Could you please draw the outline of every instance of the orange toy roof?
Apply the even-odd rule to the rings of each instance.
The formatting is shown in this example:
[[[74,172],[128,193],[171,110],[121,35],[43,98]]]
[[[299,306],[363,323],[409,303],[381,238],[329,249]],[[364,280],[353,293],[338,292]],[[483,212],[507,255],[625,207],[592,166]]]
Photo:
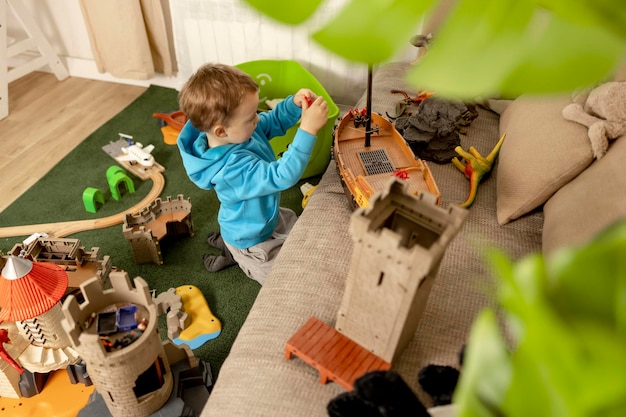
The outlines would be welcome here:
[[[0,282],[0,322],[5,321],[13,322],[27,320],[38,316],[46,312],[62,299],[68,287],[68,275],[62,267],[51,263],[41,262],[34,263],[29,260],[11,255],[2,270]]]

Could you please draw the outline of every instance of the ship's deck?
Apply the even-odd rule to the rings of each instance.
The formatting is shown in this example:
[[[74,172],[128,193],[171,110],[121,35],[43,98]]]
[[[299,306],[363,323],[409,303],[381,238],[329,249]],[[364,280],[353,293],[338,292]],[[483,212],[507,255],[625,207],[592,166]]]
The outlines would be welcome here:
[[[430,190],[425,178],[425,168],[423,163],[414,156],[399,133],[391,129],[386,129],[378,124],[372,123],[372,128],[375,132],[370,135],[370,146],[365,149],[365,127],[354,127],[352,120],[342,125],[339,132],[335,150],[340,156],[345,168],[350,168],[354,178],[361,176],[366,179],[370,186],[375,190],[383,189],[389,178],[396,170],[401,169],[406,171],[406,179],[409,193],[415,194],[423,190]]]

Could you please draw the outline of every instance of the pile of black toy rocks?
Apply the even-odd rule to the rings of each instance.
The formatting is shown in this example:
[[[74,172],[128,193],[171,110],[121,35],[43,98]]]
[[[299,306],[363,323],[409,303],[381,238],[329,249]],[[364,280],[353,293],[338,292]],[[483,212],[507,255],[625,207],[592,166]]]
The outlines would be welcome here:
[[[395,120],[395,127],[404,138],[417,157],[421,159],[438,163],[449,163],[456,155],[455,148],[460,145],[460,134],[478,115],[475,105],[453,100],[444,99],[436,96],[432,96],[420,103],[412,114],[399,117]]]
[[[332,399],[327,406],[328,417],[427,417],[431,416],[424,405],[397,372],[393,370],[387,371],[375,371],[367,373],[355,381],[353,390],[339,395]],[[431,397],[433,406],[440,406],[450,404],[460,375],[459,370],[451,366],[431,364],[421,369],[418,375],[418,381],[423,390]],[[462,367],[465,347],[459,352],[459,365]]]

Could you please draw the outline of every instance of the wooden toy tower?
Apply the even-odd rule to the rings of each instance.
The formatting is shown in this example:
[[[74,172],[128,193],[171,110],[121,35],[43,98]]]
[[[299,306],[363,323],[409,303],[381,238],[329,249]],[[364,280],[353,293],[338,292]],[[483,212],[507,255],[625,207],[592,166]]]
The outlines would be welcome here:
[[[466,210],[453,204],[447,210],[437,205],[435,196],[425,192],[416,197],[406,192],[406,186],[400,179],[392,178],[382,192],[373,197],[369,207],[356,209],[351,218],[350,232],[354,241],[354,249],[344,295],[339,309],[335,329],[389,363],[396,359],[413,337],[447,246],[460,229],[467,215]]]

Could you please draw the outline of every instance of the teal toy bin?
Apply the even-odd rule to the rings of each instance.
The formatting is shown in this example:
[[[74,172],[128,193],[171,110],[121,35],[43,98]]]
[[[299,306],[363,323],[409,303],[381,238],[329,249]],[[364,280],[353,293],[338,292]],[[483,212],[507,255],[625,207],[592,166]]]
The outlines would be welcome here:
[[[335,122],[339,114],[339,109],[327,92],[317,79],[298,62],[290,60],[256,60],[242,63],[234,66],[250,75],[259,85],[259,109],[267,109],[266,100],[281,99],[294,94],[301,88],[308,88],[318,95],[324,97],[328,104],[328,120],[325,126],[319,131],[316,143],[312,152],[310,160],[301,178],[306,178],[323,173],[330,162],[331,148],[333,141],[332,135]],[[300,123],[290,128],[284,136],[272,138],[270,142],[275,153],[279,157],[291,142]]]

